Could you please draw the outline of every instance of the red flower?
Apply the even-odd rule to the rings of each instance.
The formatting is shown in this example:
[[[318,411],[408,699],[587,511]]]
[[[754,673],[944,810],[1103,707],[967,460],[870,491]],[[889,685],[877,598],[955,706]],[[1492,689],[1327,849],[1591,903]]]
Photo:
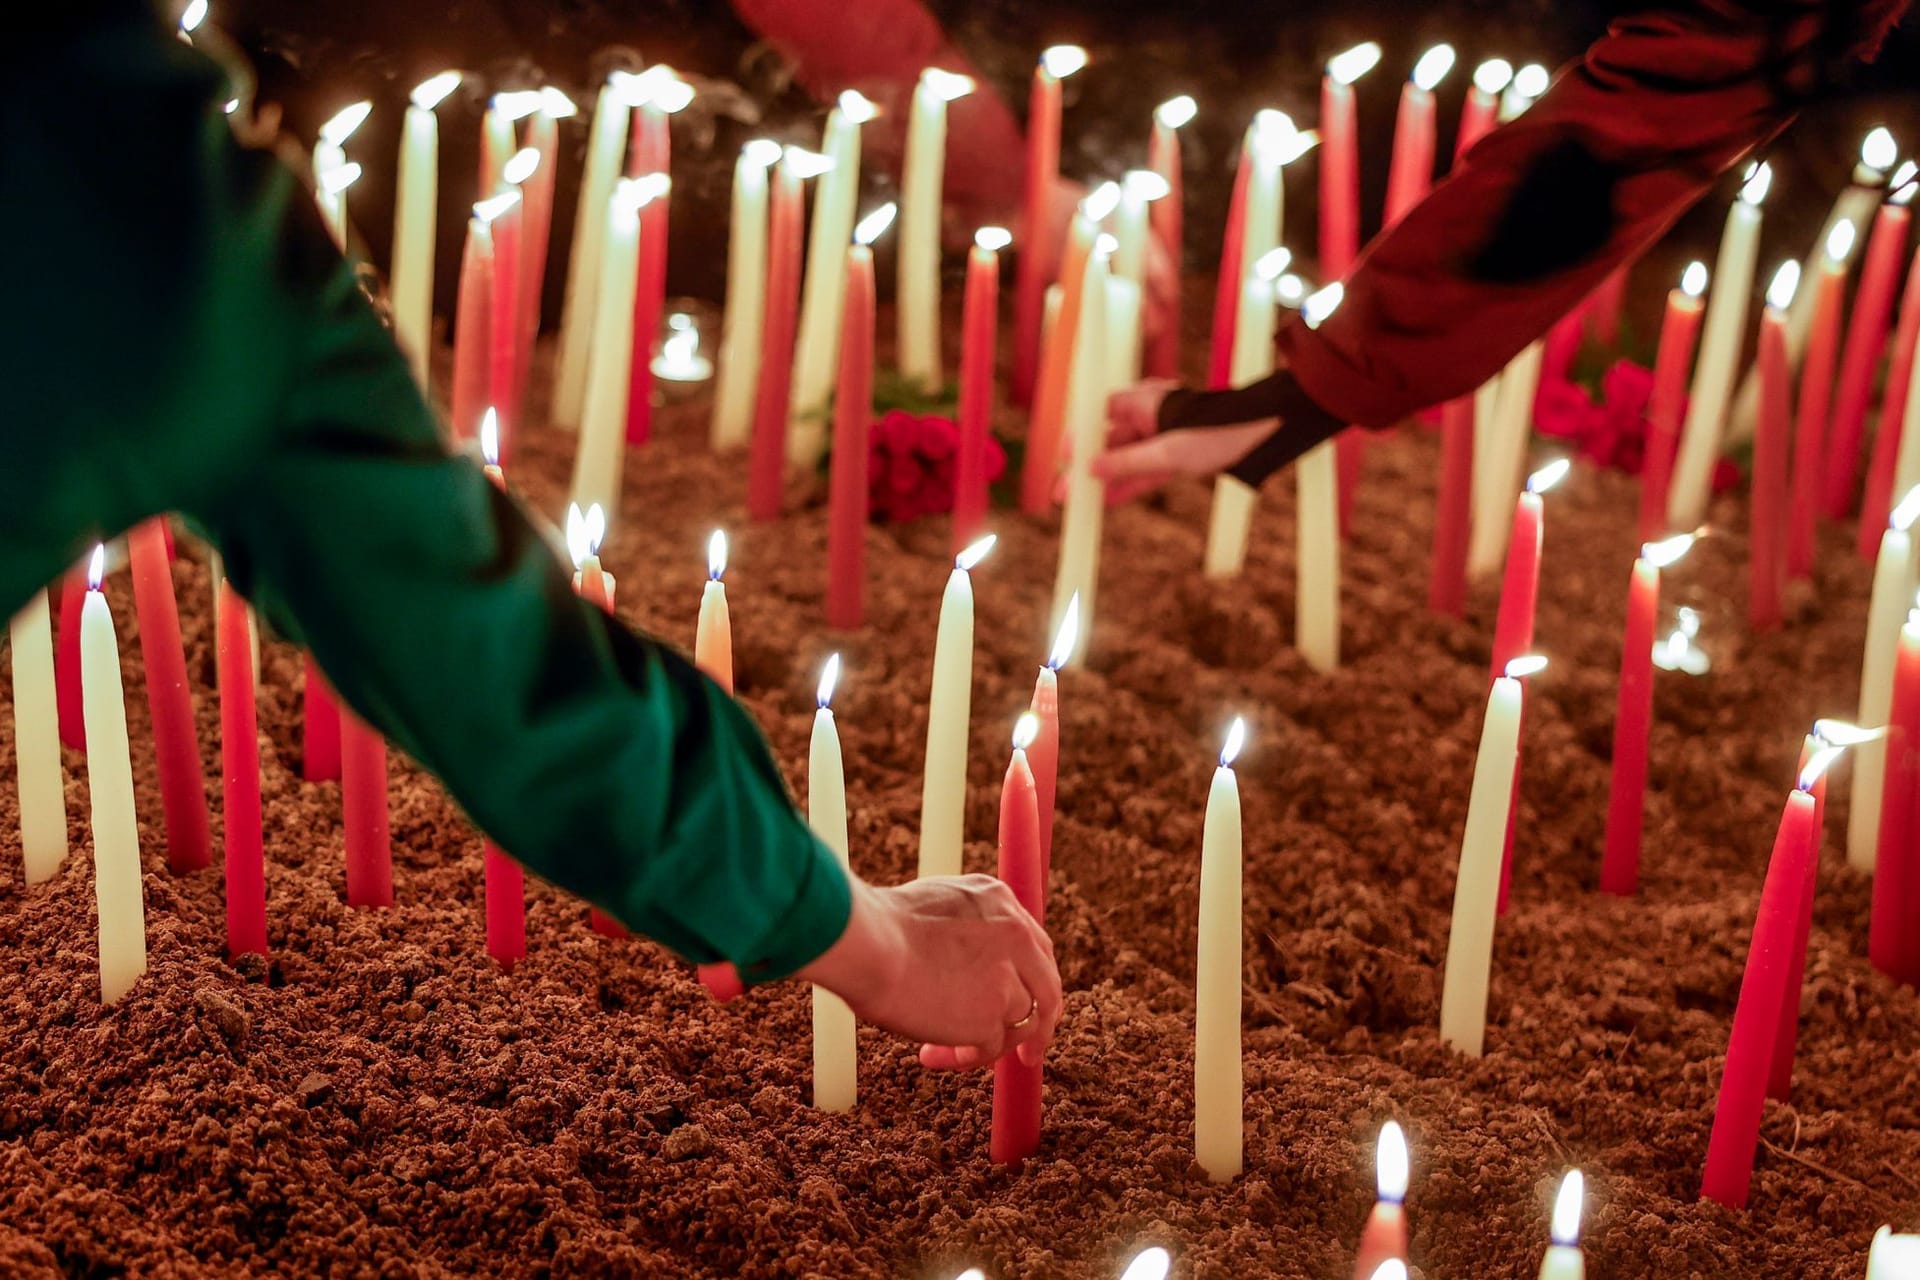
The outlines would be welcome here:
[[[869,501],[871,518],[879,522],[897,522],[953,510],[959,432],[954,420],[936,415],[919,416],[893,409],[869,430]],[[989,435],[987,442],[987,471],[990,484],[1006,471],[1006,455],[999,442]]]
[[[1646,415],[1653,388],[1653,372],[1629,360],[1619,360],[1602,377],[1598,403],[1580,385],[1564,378],[1544,380],[1535,402],[1536,425],[1541,434],[1569,441],[1579,457],[1592,463],[1638,475],[1644,466],[1651,427]],[[1726,477],[1724,468],[1716,474],[1716,488],[1735,482]],[[1684,419],[1684,402],[1679,410]]]

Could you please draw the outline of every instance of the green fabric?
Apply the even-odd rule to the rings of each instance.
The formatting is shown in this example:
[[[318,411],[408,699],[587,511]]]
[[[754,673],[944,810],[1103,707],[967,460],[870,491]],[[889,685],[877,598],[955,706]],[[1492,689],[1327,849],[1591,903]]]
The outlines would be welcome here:
[[[325,232],[308,193],[273,157],[237,147],[221,114],[222,78],[213,63],[179,42],[142,6],[123,4],[7,58],[12,100],[47,105],[16,113],[0,156],[0,239],[12,255],[0,330],[6,376],[0,476],[0,604],[10,612],[99,540],[159,511],[182,512],[217,545],[236,584],[280,631],[309,646],[347,703],[438,776],[481,827],[528,868],[695,961],[732,960],[750,982],[788,975],[837,939],[851,910],[847,877],[795,811],[764,743],[742,708],[669,647],[632,634],[574,596],[558,550],[513,501],[498,494],[472,459],[450,454],[402,359]]]

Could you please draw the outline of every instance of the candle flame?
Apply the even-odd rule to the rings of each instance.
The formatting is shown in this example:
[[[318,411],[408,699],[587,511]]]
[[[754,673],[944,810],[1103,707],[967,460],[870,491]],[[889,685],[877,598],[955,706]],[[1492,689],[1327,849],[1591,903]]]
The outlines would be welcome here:
[[[1494,96],[1503,92],[1513,80],[1515,72],[1510,62],[1502,58],[1494,58],[1483,62],[1477,67],[1473,77],[1474,87],[1484,94]]]
[[[473,207],[473,218],[484,224],[489,224],[509,209],[518,204],[521,198],[520,193],[516,190],[510,190],[476,203]]]
[[[671,188],[671,179],[667,174],[656,172],[633,178],[616,180],[611,203],[627,216],[634,216],[642,208],[667,194]]]
[[[1244,718],[1236,716],[1229,726],[1219,758],[1220,768],[1230,768],[1240,753],[1245,743],[1246,731]]]
[[[1317,329],[1338,307],[1344,296],[1344,284],[1337,281],[1323,287],[1305,299],[1301,311],[1302,317],[1309,329]]]
[[[988,534],[963,549],[955,558],[955,569],[964,572],[969,572],[980,564],[992,550],[997,540],[997,534]]]
[[[1157,1246],[1153,1246],[1143,1250],[1130,1261],[1122,1274],[1121,1280],[1165,1280],[1170,1271],[1171,1259],[1167,1249]]]
[[[1916,194],[1916,190],[1920,190],[1920,183],[1910,180],[1897,188],[1889,199],[1890,203],[1896,207],[1904,207],[1910,204]]]
[[[235,113],[239,107],[240,103],[239,98],[232,98],[225,103],[223,109],[224,114],[231,115]]]
[[[1877,126],[1865,136],[1861,149],[1861,161],[1867,168],[1883,172],[1892,167],[1897,157],[1897,142],[1890,130],[1884,126]]]
[[[673,114],[685,108],[693,98],[693,87],[677,75],[670,65],[656,64],[637,74],[617,70],[609,76],[609,86],[621,100],[631,107],[653,105],[666,114]]]
[[[770,139],[762,138],[749,141],[742,147],[742,155],[750,163],[765,168],[777,163],[781,159],[784,149],[781,143]]]
[[[1804,792],[1810,792],[1815,788],[1831,766],[1846,749],[1842,746],[1830,744],[1819,748],[1811,755],[1797,780],[1797,789]]]
[[[1527,491],[1536,495],[1546,493],[1554,487],[1568,474],[1571,468],[1571,459],[1561,458],[1548,464],[1530,475],[1526,483]]]
[[[1829,261],[1837,264],[1846,261],[1855,245],[1856,229],[1852,221],[1843,219],[1834,225],[1825,242],[1826,255]]]
[[[1897,193],[1899,189],[1914,181],[1916,177],[1920,177],[1920,161],[1910,158],[1900,163],[1889,180],[1889,189]]]
[[[977,230],[974,240],[977,247],[988,252],[998,252],[1008,247],[1012,242],[1012,233],[1006,227],[988,226]]]
[[[1505,678],[1520,679],[1530,677],[1544,670],[1548,664],[1546,656],[1534,654],[1515,658],[1506,665],[1504,672]]]
[[[1812,736],[1830,745],[1843,748],[1861,745],[1878,740],[1886,736],[1886,727],[1866,728],[1842,721],[1824,718],[1815,721]]]
[[[87,574],[89,591],[100,591],[105,569],[105,552],[104,545],[97,544],[89,560]]]
[[[1689,297],[1697,299],[1704,295],[1709,281],[1708,267],[1702,262],[1697,260],[1690,263],[1684,271],[1681,280],[1681,289]]]
[[[552,85],[545,85],[539,91],[541,112],[549,118],[557,119],[571,118],[578,113],[577,104],[564,92]]]
[[[1094,223],[1102,222],[1112,213],[1119,203],[1121,191],[1117,183],[1108,181],[1095,188],[1081,203],[1081,214]]]
[[[479,443],[483,458],[487,465],[496,466],[499,460],[498,437],[498,416],[495,407],[489,406],[485,411],[478,430]]]
[[[971,1267],[959,1274],[954,1280],[987,1280],[985,1273],[979,1267]]]
[[[1123,190],[1125,195],[1142,202],[1151,202],[1165,197],[1171,193],[1170,184],[1164,176],[1154,170],[1128,170],[1123,177]]]
[[[1252,127],[1252,144],[1258,158],[1268,164],[1284,167],[1303,156],[1318,143],[1316,131],[1298,129],[1287,113],[1272,109],[1263,109],[1256,114]]]
[[[1369,1280],[1408,1280],[1409,1272],[1406,1263],[1397,1258],[1388,1258],[1382,1262],[1372,1274]]]
[[[582,567],[586,561],[594,555],[596,547],[589,535],[585,517],[577,503],[569,503],[564,525],[564,535],[569,556],[577,570]]]
[[[423,110],[432,111],[461,83],[462,73],[457,70],[448,70],[431,77],[415,87],[410,94],[411,103]]]
[[[1698,537],[1693,532],[1670,537],[1659,541],[1643,543],[1640,556],[1657,569],[1665,569],[1675,563],[1691,550]]]
[[[1520,68],[1514,75],[1511,86],[1515,93],[1528,100],[1536,99],[1546,91],[1550,82],[1550,73],[1543,64],[1533,63]]]
[[[853,237],[856,243],[863,245],[871,245],[894,223],[897,212],[897,204],[890,201],[869,213],[856,224]]]
[[[1060,621],[1046,666],[1055,671],[1062,669],[1072,655],[1078,638],[1080,607],[1079,592],[1074,592],[1071,597]]]
[[[502,170],[503,180],[509,185],[517,186],[527,182],[538,168],[541,160],[541,153],[537,148],[527,147],[519,150],[507,161]]]
[[[1389,1119],[1382,1126],[1376,1148],[1376,1181],[1378,1198],[1382,1201],[1398,1204],[1405,1199],[1408,1189],[1410,1158],[1407,1143],[1403,1129],[1395,1120]]]
[[[836,167],[832,157],[797,146],[788,145],[783,154],[783,162],[798,178],[805,180],[822,175]]]
[[[836,689],[841,667],[841,655],[837,652],[831,654],[824,665],[817,689],[817,706],[823,710],[829,707]]]
[[[1094,254],[1099,257],[1106,258],[1117,252],[1119,245],[1117,237],[1109,233],[1103,233],[1097,236],[1094,247]]]
[[[1739,200],[1744,203],[1757,206],[1764,201],[1770,189],[1772,178],[1771,165],[1761,160],[1750,167],[1739,195]]]
[[[1890,513],[1890,525],[1895,531],[1906,532],[1911,530],[1920,515],[1920,484],[1909,489]]]
[[[678,76],[671,68],[664,68],[665,74],[662,82],[652,96],[652,105],[658,108],[662,113],[670,115],[678,113],[689,106],[695,95],[694,85]]]
[[[320,187],[327,196],[336,196],[342,193],[362,176],[362,166],[355,161],[331,166],[320,176]]]
[[[1578,1169],[1571,1169],[1563,1178],[1556,1197],[1550,1225],[1551,1240],[1558,1245],[1574,1247],[1578,1242],[1584,1205],[1584,1174]]]
[[[196,30],[205,20],[209,11],[209,0],[190,0],[179,19],[179,29],[183,32],[190,33]]]
[[[1085,67],[1089,61],[1087,51],[1078,45],[1055,45],[1043,50],[1039,58],[1040,67],[1055,80],[1067,78]]]
[[[1012,738],[1013,747],[1017,751],[1023,751],[1030,747],[1038,736],[1040,725],[1040,718],[1030,710],[1021,713],[1017,719]]]
[[[1410,77],[1414,85],[1421,90],[1431,92],[1451,70],[1456,60],[1456,53],[1451,45],[1443,43],[1428,50],[1416,63]]]
[[[923,70],[920,83],[934,96],[940,100],[950,102],[974,92],[975,82],[972,77],[954,73],[938,67],[930,67]]]
[[[857,90],[849,89],[842,92],[837,99],[837,106],[843,118],[856,125],[867,123],[878,117],[880,113],[878,105]]]
[[[1781,264],[1768,287],[1767,300],[1770,307],[1783,311],[1790,306],[1797,291],[1801,273],[1799,261],[1789,260]]]
[[[1274,155],[1275,161],[1283,167],[1290,164],[1304,156],[1318,145],[1319,135],[1316,130],[1299,130],[1277,147]]]
[[[722,580],[728,561],[728,539],[724,530],[716,529],[710,537],[707,552],[707,560],[710,579],[716,581]]]
[[[540,91],[533,89],[497,92],[492,99],[492,109],[508,122],[516,122],[532,114],[540,108],[542,101]]]
[[[1168,130],[1177,130],[1193,120],[1197,114],[1197,102],[1191,95],[1183,94],[1161,103],[1155,110],[1154,116],[1157,123]]]
[[[1326,65],[1326,75],[1338,84],[1350,85],[1377,65],[1382,57],[1381,46],[1376,42],[1368,41],[1347,50],[1329,59]]]
[[[1285,273],[1274,283],[1274,291],[1276,299],[1283,304],[1292,307],[1299,307],[1309,292],[1307,282],[1299,275],[1292,273]]]
[[[608,75],[607,88],[622,104],[632,108],[645,104],[652,96],[657,78],[651,81],[645,73],[638,74],[617,68]]]
[[[372,102],[363,100],[345,107],[321,126],[318,134],[320,141],[336,147],[341,146],[366,120],[372,109]]]
[[[1256,278],[1265,282],[1275,281],[1284,273],[1291,262],[1291,251],[1283,246],[1265,252],[1254,264],[1253,273]]]

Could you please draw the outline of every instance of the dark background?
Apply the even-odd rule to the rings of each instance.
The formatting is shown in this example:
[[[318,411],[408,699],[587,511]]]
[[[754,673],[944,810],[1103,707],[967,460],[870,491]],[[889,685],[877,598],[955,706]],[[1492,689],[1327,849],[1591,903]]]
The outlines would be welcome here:
[[[284,103],[289,129],[305,141],[336,108],[369,97],[376,109],[348,150],[366,169],[351,198],[354,219],[379,265],[387,261],[395,148],[408,88],[442,68],[460,67],[469,79],[441,109],[442,167],[439,309],[449,311],[484,96],[494,89],[553,82],[582,102],[582,116],[564,123],[548,315],[556,314],[593,89],[616,63],[668,62],[697,84],[699,95],[674,124],[670,293],[718,299],[724,286],[725,213],[733,159],[742,141],[763,134],[816,147],[825,110],[791,87],[782,58],[757,41],[726,4],[706,0],[456,0],[442,5],[388,0],[215,0],[214,17],[257,63],[263,97]],[[1068,82],[1062,169],[1068,176],[1099,180],[1143,163],[1151,108],[1169,96],[1192,92],[1202,112],[1186,132],[1188,266],[1209,271],[1216,259],[1235,150],[1254,110],[1275,105],[1309,127],[1317,112],[1318,73],[1327,55],[1365,39],[1380,40],[1386,55],[1360,92],[1364,207],[1374,219],[1382,201],[1399,82],[1423,50],[1445,39],[1461,56],[1440,93],[1442,153],[1446,153],[1471,69],[1487,56],[1556,66],[1579,53],[1616,13],[1643,6],[1560,0],[1188,0],[932,0],[953,39],[1020,114],[1035,55],[1047,44],[1071,40],[1089,47],[1094,62]],[[1867,128],[1886,122],[1906,149],[1920,149],[1920,20],[1909,19],[1878,60],[1809,108],[1770,154],[1776,170],[1762,264],[1808,249],[1834,194],[1845,184]],[[1676,261],[1711,255],[1725,201],[1713,197],[1685,219],[1660,256],[1635,274],[1642,310],[1670,284]],[[1312,246],[1312,158],[1288,170],[1288,243]],[[877,199],[892,178],[869,167],[866,184]]]

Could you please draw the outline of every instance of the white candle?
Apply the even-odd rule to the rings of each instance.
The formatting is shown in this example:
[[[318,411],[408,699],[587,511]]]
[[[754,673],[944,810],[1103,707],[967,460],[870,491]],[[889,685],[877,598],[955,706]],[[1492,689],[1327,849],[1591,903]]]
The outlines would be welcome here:
[[[1580,1170],[1574,1168],[1565,1175],[1557,1194],[1551,1220],[1550,1235],[1551,1243],[1544,1256],[1538,1280],[1584,1280],[1584,1258],[1578,1243],[1584,1194],[1584,1177]]]
[[[1771,181],[1771,169],[1763,162],[1754,168],[1729,212],[1714,270],[1689,403],[1670,482],[1667,523],[1674,528],[1694,528],[1703,521],[1710,492],[1712,473],[1722,445],[1724,426],[1738,359],[1744,348],[1749,297],[1752,291],[1762,220],[1760,207]]]
[[[1237,717],[1230,727],[1210,789],[1205,816],[1200,870],[1198,944],[1196,971],[1195,1092],[1195,1159],[1215,1183],[1237,1177],[1243,1166],[1242,1029],[1242,825],[1239,793],[1232,765],[1244,742],[1245,723]]]
[[[371,102],[362,101],[342,109],[321,126],[312,157],[317,202],[337,247],[345,251],[348,227],[345,190],[361,175],[361,166],[347,161],[343,149],[345,143],[371,113]]]
[[[1543,658],[1525,657],[1508,664],[1506,674],[1492,683],[1474,774],[1458,870],[1442,992],[1440,1027],[1442,1040],[1467,1056],[1479,1057],[1483,1053],[1487,997],[1500,877],[1518,752],[1523,699],[1521,678],[1545,668]]]
[[[1284,213],[1282,166],[1311,146],[1311,134],[1303,135],[1285,113],[1268,108],[1256,113],[1243,152],[1250,166],[1242,234],[1242,273],[1279,246]]]
[[[974,611],[970,572],[991,550],[997,536],[989,534],[958,554],[944,593],[938,623],[930,694],[918,871],[919,878],[961,874],[973,658]]]
[[[1908,1234],[1894,1234],[1890,1227],[1883,1225],[1872,1238],[1865,1280],[1920,1280],[1920,1235]]]
[[[1544,341],[1535,341],[1517,355],[1500,377],[1497,405],[1489,431],[1476,434],[1476,478],[1468,571],[1471,576],[1482,577],[1499,571],[1504,561],[1511,532],[1513,506],[1523,487],[1527,448],[1532,436],[1533,408],[1544,361]]]
[[[571,485],[572,500],[584,508],[598,502],[613,518],[619,510],[632,353],[632,330],[637,280],[639,209],[666,189],[668,181],[662,174],[618,182],[606,206],[602,281],[598,291],[595,331],[589,356],[589,379]]]
[[[1902,422],[1902,432],[1895,462],[1895,482],[1891,492],[1898,494],[1908,492],[1920,485],[1920,359],[1915,359],[1910,377]]]
[[[900,204],[898,295],[898,358],[901,375],[909,382],[931,392],[942,384],[939,338],[939,287],[940,239],[948,103],[973,91],[973,79],[936,68],[924,70],[913,94],[904,157]]]
[[[624,168],[634,99],[645,95],[634,88],[640,77],[616,70],[598,95],[589,134],[568,271],[554,395],[554,424],[571,428],[580,424],[588,389],[590,361],[606,247],[606,208]]]
[[[1230,380],[1234,386],[1244,386],[1268,376],[1273,369],[1276,302],[1274,283],[1290,263],[1290,253],[1284,248],[1274,248],[1256,260],[1243,285],[1238,305],[1230,367]],[[1228,474],[1217,477],[1203,564],[1205,576],[1217,579],[1235,577],[1242,571],[1256,496],[1255,489]]]
[[[1128,281],[1140,289],[1146,285],[1146,267],[1149,236],[1149,204],[1169,195],[1171,188],[1166,178],[1150,170],[1130,170],[1124,176],[1121,186],[1121,199],[1115,214],[1115,233],[1117,244],[1113,264],[1114,277]]]
[[[1107,392],[1118,391],[1139,381],[1141,375],[1142,295],[1140,287],[1130,281],[1109,277],[1106,283],[1105,318],[1103,332],[1104,367]],[[1104,440],[1104,411],[1098,426],[1101,438],[1096,443],[1096,452]]]
[[[735,165],[728,248],[728,274],[711,433],[712,448],[719,449],[745,445],[751,432],[759,375],[764,318],[769,228],[768,197],[768,169],[783,155],[781,145],[766,138],[746,143]]]
[[[830,655],[820,681],[810,744],[808,782],[808,819],[811,830],[838,858],[843,868],[849,867],[849,839],[842,755],[835,720],[830,706],[840,668],[840,655]],[[816,985],[812,989],[813,1037],[813,1103],[820,1110],[843,1112],[851,1110],[857,1099],[856,1019],[842,998]]]
[[[1104,486],[1089,467],[1104,441],[1109,374],[1106,362],[1107,266],[1105,255],[1097,251],[1088,255],[1081,295],[1081,314],[1072,359],[1065,427],[1071,441],[1059,544],[1059,555],[1050,624],[1057,632],[1070,600],[1078,594],[1082,621],[1073,660],[1078,662],[1084,654],[1095,615],[1099,551],[1104,512]]]
[[[709,539],[708,552],[709,578],[704,587],[698,616],[694,654],[696,665],[729,693],[733,693],[734,677],[730,615],[723,579],[727,564],[728,544],[724,531],[715,530]]]
[[[82,612],[80,641],[87,770],[91,809],[102,1003],[116,1002],[147,969],[139,841],[119,653],[113,618],[100,585],[104,572],[104,548],[96,547],[89,565],[89,586]]]
[[[861,126],[878,115],[873,103],[853,89],[842,93],[825,126],[822,151],[832,166],[816,183],[797,336],[788,439],[789,461],[806,468],[817,464],[827,444],[827,407],[836,373],[845,288],[847,245],[853,234],[861,159]]]
[[[404,117],[398,168],[390,299],[396,341],[408,357],[418,384],[427,389],[432,312],[438,165],[438,130],[435,109],[462,79],[458,71],[446,71],[416,86]]]
[[[48,594],[42,587],[10,622],[11,664],[21,839],[26,884],[33,885],[52,878],[67,854],[67,821],[55,686],[52,633]]]
[[[1915,487],[1896,505],[1880,545],[1870,598],[1857,721],[1864,726],[1885,725],[1891,710],[1893,676],[1901,629],[1920,583],[1916,583],[1911,528],[1920,514],[1920,487]],[[1876,862],[1887,754],[1886,742],[1877,739],[1861,744],[1854,753],[1847,846],[1849,863],[1858,870],[1871,874]]]
[[[1311,669],[1325,674],[1338,667],[1340,659],[1340,543],[1338,519],[1338,481],[1335,442],[1329,439],[1307,452],[1296,465],[1297,575],[1295,645]],[[1302,308],[1303,323],[1315,328],[1339,305],[1344,289],[1337,281],[1308,298]]]

